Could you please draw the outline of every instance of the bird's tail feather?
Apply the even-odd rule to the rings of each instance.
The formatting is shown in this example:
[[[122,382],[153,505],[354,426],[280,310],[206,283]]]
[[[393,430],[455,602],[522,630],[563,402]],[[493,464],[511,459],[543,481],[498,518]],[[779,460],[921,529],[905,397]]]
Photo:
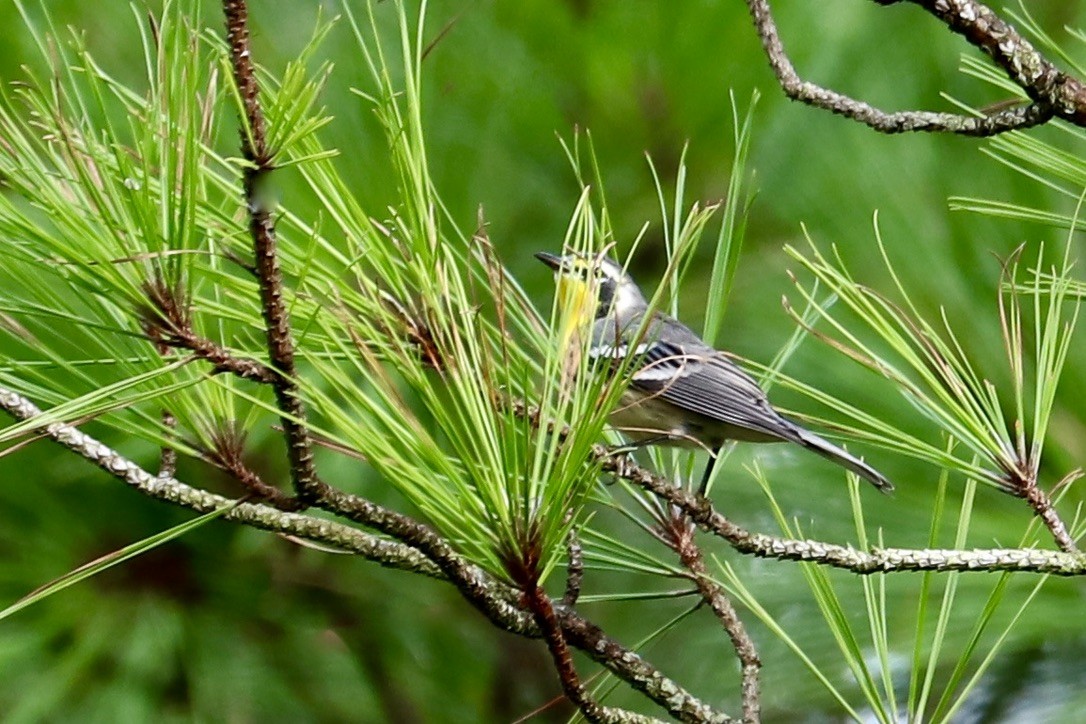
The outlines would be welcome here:
[[[812,451],[850,470],[871,483],[883,493],[888,494],[893,492],[894,487],[888,479],[868,464],[839,447],[809,431],[799,428],[797,431],[800,444]]]

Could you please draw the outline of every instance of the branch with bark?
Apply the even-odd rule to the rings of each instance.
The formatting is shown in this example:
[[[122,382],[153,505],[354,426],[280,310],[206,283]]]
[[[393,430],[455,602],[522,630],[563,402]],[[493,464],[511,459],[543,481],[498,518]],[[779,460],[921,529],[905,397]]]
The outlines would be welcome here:
[[[661,538],[676,552],[694,584],[704,604],[708,606],[727,634],[732,644],[741,668],[741,695],[744,723],[760,722],[761,705],[760,700],[760,672],[762,664],[755,645],[732,602],[722,586],[713,580],[705,564],[703,554],[695,539],[696,527],[679,509],[667,506],[669,512],[661,523]]]
[[[203,514],[231,506],[223,516],[226,520],[357,555],[386,567],[451,582],[475,608],[504,631],[536,639],[544,636],[532,613],[522,606],[520,593],[496,580],[455,553],[445,540],[422,524],[357,497],[336,491],[321,497],[322,508],[393,534],[391,538],[381,537],[338,522],[255,503],[240,503],[185,483],[170,475],[155,474],[71,424],[53,421],[34,428],[28,433],[51,439],[146,496]],[[607,636],[599,627],[562,604],[551,604],[564,639],[682,721],[725,723],[733,720],[699,700],[636,653]],[[44,414],[32,401],[11,389],[0,387],[0,408],[19,421],[30,422]],[[616,721],[640,721],[639,716],[613,713]]]
[[[663,502],[680,510],[700,528],[726,541],[738,552],[758,557],[814,563],[847,570],[859,574],[929,571],[1019,571],[1071,577],[1086,574],[1086,555],[1078,551],[1065,525],[1046,494],[1034,484],[1021,497],[1044,496],[1037,501],[1030,500],[1031,507],[1051,531],[1060,550],[1004,548],[961,550],[878,548],[865,551],[822,541],[787,539],[749,531],[715,510],[709,498],[696,494],[637,464],[627,456],[602,445],[593,447],[593,457],[602,472],[619,477],[653,494]],[[519,399],[500,403],[535,426],[542,426],[561,439],[569,434],[566,426],[543,419],[540,409]]]
[[[241,130],[242,152],[247,164],[243,173],[244,193],[255,260],[254,269],[258,279],[269,357],[275,376],[271,382],[281,413],[295,495],[304,503],[312,503],[318,496],[319,481],[314,466],[312,445],[306,426],[307,412],[296,382],[295,349],[290,326],[290,318],[283,290],[283,277],[278,255],[274,211],[267,204],[269,176],[273,168],[273,151],[268,148],[265,123],[259,97],[259,89],[249,40],[248,9],[245,0],[224,0],[223,5],[234,78],[244,111]]]
[[[1083,553],[1026,548],[999,548],[970,550],[879,548],[863,551],[851,547],[814,540],[786,539],[749,531],[719,513],[708,498],[690,492],[612,452],[602,445],[594,450],[603,471],[616,475],[645,490],[683,511],[700,528],[727,541],[738,552],[759,557],[815,563],[863,574],[929,571],[979,571],[983,572],[1014,571],[1065,576],[1086,576],[1086,557]]]
[[[855,120],[883,133],[897,133],[915,131],[951,133],[972,136],[990,136],[1040,125],[1057,118],[1086,127],[1086,85],[1080,80],[1060,70],[1007,22],[987,6],[973,0],[872,0],[881,6],[908,2],[920,6],[951,30],[985,53],[1029,97],[1029,102],[1019,107],[997,109],[977,116],[925,111],[887,112],[833,90],[801,79],[784,47],[768,0],[746,0],[755,27],[779,85],[789,98]]]

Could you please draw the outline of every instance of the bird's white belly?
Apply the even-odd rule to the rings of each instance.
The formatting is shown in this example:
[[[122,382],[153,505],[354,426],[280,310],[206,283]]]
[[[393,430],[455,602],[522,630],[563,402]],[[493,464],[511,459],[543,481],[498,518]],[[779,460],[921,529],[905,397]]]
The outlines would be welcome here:
[[[677,408],[666,401],[638,392],[627,390],[609,416],[610,424],[628,438],[635,442],[654,439],[656,444],[685,447],[692,447],[700,445],[690,434]]]
[[[633,442],[643,442],[651,439],[652,444],[680,447],[700,447],[713,449],[730,440],[765,443],[784,441],[784,437],[748,428],[733,425],[686,411],[658,397],[634,390],[626,390],[608,419],[616,429]]]

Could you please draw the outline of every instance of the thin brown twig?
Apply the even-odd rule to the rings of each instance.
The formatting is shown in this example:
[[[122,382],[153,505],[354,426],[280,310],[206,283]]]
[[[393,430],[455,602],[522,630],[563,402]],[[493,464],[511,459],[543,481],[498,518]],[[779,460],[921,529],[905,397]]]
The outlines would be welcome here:
[[[274,371],[259,361],[242,358],[219,344],[196,333],[192,323],[190,302],[180,284],[171,284],[161,277],[157,277],[143,284],[143,290],[146,296],[146,306],[139,311],[143,331],[162,357],[168,356],[173,349],[189,350],[194,357],[212,363],[215,373],[229,373],[245,379],[267,384],[273,383],[276,378]]]
[[[581,682],[550,599],[537,583],[533,583],[525,592],[527,604],[542,632],[556,669],[565,697],[577,707],[589,722],[604,722],[612,720],[601,705],[591,697]]]
[[[212,440],[213,449],[203,451],[203,455],[206,460],[230,475],[256,499],[283,511],[296,511],[304,509],[305,505],[295,497],[288,495],[276,487],[265,482],[260,475],[250,468],[244,461],[244,452],[247,435],[233,423],[225,423],[223,428],[217,431]]]
[[[1021,495],[1050,532],[1058,547],[1066,553],[1077,554],[1079,550],[1062,519],[1055,509],[1049,496],[1039,487],[1034,483],[1029,485],[1022,491]]]
[[[265,384],[274,384],[278,376],[272,369],[257,360],[240,357],[225,347],[195,333],[191,327],[172,327],[168,330],[153,331],[145,325],[149,335],[157,343],[162,346],[190,351],[194,358],[210,362],[216,374],[229,373],[243,379]]]
[[[247,162],[243,172],[244,195],[247,207],[270,361],[276,375],[272,383],[285,433],[290,468],[296,496],[305,503],[311,503],[319,494],[320,484],[315,470],[312,446],[306,430],[307,413],[296,382],[295,353],[279,261],[274,217],[260,190],[268,185],[268,176],[273,169],[273,157],[267,145],[266,127],[259,99],[259,90],[249,42],[248,11],[245,0],[224,0],[223,5],[234,78],[243,105],[242,152]]]

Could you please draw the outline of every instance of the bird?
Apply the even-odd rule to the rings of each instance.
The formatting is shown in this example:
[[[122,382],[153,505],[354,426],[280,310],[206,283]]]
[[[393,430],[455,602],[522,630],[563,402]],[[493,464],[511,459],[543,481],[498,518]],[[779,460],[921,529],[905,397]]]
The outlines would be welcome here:
[[[571,253],[563,256],[541,251],[534,256],[554,270],[560,299],[582,308],[563,312],[592,330],[587,355],[594,369],[620,370],[629,356],[628,383],[608,421],[636,447],[654,445],[706,448],[710,455],[698,491],[704,494],[722,447],[729,441],[765,443],[790,441],[851,471],[888,495],[894,488],[889,480],[866,462],[794,422],[775,409],[758,383],[721,351],[710,346],[682,322],[662,312],[651,310],[641,289],[617,261],[602,255]]]

